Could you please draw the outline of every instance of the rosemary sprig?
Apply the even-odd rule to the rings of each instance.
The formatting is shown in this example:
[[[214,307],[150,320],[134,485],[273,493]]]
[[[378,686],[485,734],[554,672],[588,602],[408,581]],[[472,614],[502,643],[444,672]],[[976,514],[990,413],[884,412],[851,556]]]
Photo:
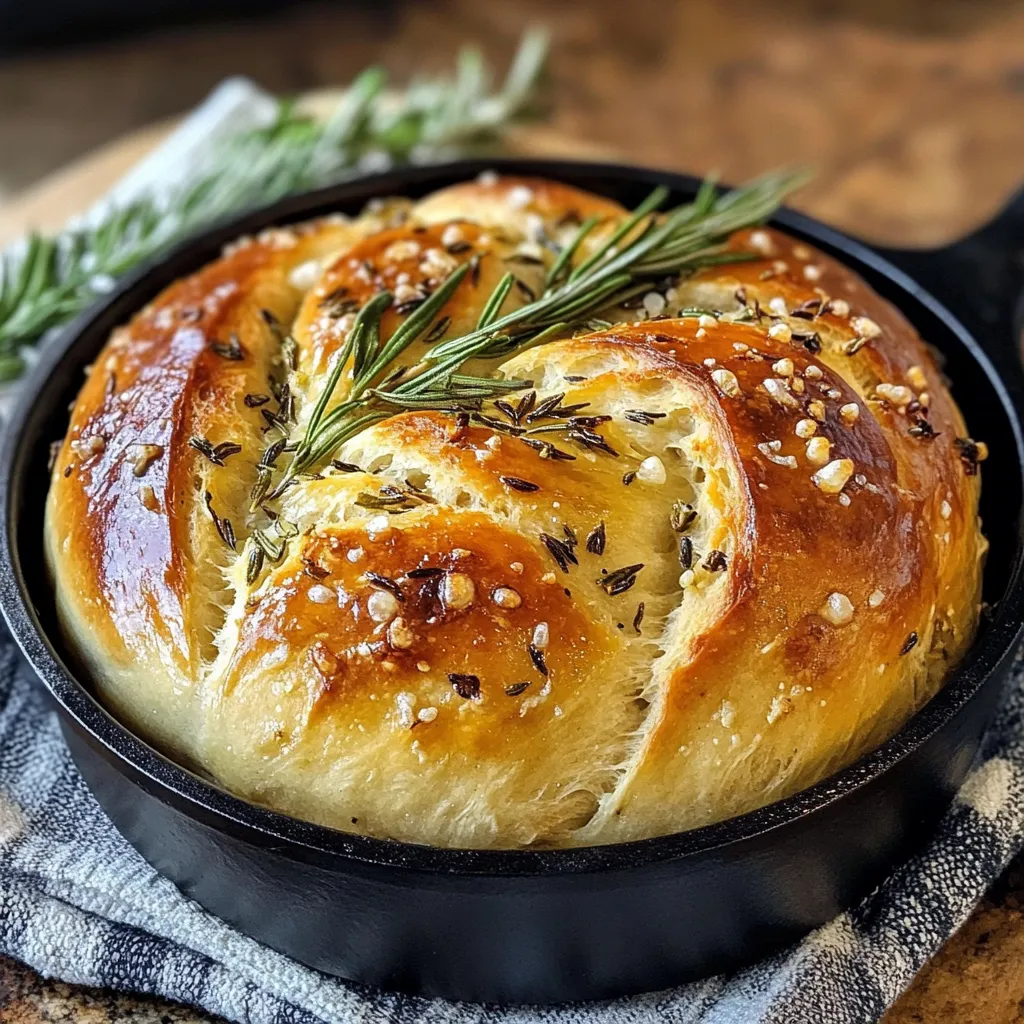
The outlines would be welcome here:
[[[323,414],[341,377],[342,369],[369,337],[378,338],[380,318],[392,298],[383,292],[363,307],[345,345],[335,361],[291,463],[275,494],[279,494],[297,474],[322,464],[346,440],[401,408],[465,412],[480,409],[482,402],[531,386],[529,382],[465,376],[458,371],[469,359],[494,359],[554,337],[643,292],[670,276],[676,277],[714,263],[743,261],[751,256],[726,250],[726,242],[735,231],[766,221],[785,196],[807,179],[803,171],[771,174],[721,196],[712,181],[705,182],[692,202],[657,215],[669,192],[660,186],[582,262],[570,269],[571,259],[595,224],[587,220],[555,261],[541,296],[502,316],[498,314],[515,278],[506,273],[485,303],[475,330],[441,342],[428,349],[418,365],[386,374],[380,384],[371,386],[411,344],[428,330],[470,266],[464,263],[405,321],[380,351],[356,364],[351,392],[328,415]]]
[[[386,75],[374,67],[357,76],[332,116],[324,123],[298,112],[292,102],[281,102],[276,120],[270,126],[241,134],[216,147],[188,182],[167,194],[152,194],[106,212],[97,223],[69,228],[51,238],[35,233],[0,255],[0,381],[19,377],[25,366],[28,350],[46,331],[65,322],[113,287],[118,276],[211,221],[245,207],[267,203],[284,195],[328,184],[372,167],[465,153],[499,137],[507,125],[526,114],[545,60],[547,41],[542,31],[527,32],[500,90],[493,92],[479,52],[468,47],[460,53],[454,78],[414,81],[402,94],[385,93]]]

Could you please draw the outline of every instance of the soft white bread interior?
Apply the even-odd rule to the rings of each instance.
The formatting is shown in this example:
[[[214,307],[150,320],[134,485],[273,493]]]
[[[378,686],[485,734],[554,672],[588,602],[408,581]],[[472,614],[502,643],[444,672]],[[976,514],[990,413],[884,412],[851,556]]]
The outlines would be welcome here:
[[[442,846],[509,847],[617,842],[682,830],[755,808],[806,787],[879,744],[932,696],[970,643],[977,623],[983,541],[977,516],[981,446],[972,441],[930,352],[901,314],[838,262],[772,229],[737,232],[729,244],[746,258],[669,282],[633,308],[607,310],[606,320],[472,370],[533,383],[472,419],[434,410],[406,410],[367,426],[275,499],[250,501],[285,444],[301,436],[360,307],[385,288],[395,296],[380,325],[385,340],[452,270],[471,264],[431,332],[401,357],[413,364],[441,339],[470,332],[505,271],[517,274],[503,311],[539,295],[556,254],[588,216],[600,222],[575,257],[582,261],[627,215],[616,203],[550,181],[484,178],[414,201],[384,201],[353,220],[333,218],[243,241],[201,272],[176,284],[112,336],[85,383],[54,465],[45,532],[62,624],[106,703],[133,729],[238,794],[290,814],[346,830]],[[343,401],[352,382],[345,376],[327,408]],[[276,550],[255,553],[257,530]]]

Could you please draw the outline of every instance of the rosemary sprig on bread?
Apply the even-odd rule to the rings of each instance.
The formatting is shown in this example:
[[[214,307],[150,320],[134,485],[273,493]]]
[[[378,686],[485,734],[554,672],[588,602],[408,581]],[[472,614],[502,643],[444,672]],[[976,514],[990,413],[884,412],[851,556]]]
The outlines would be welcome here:
[[[693,201],[659,213],[670,192],[659,186],[584,259],[574,265],[573,258],[600,221],[589,217],[554,258],[542,294],[502,316],[498,312],[517,278],[506,272],[484,304],[476,330],[436,343],[414,367],[398,365],[399,358],[413,343],[431,333],[446,303],[472,268],[472,261],[460,265],[408,316],[386,342],[381,343],[380,318],[393,302],[392,293],[383,290],[362,306],[341,350],[334,357],[326,380],[287,469],[270,496],[278,496],[301,474],[323,465],[345,440],[401,409],[431,409],[455,413],[478,412],[485,401],[528,388],[531,382],[466,375],[459,372],[470,360],[497,359],[565,333],[587,328],[599,314],[643,295],[657,282],[694,272],[701,267],[750,259],[751,255],[726,248],[733,232],[765,222],[778,208],[785,196],[807,180],[804,171],[783,171],[767,175],[720,195],[713,180],[705,181]],[[352,384],[344,400],[326,412],[347,368]]]

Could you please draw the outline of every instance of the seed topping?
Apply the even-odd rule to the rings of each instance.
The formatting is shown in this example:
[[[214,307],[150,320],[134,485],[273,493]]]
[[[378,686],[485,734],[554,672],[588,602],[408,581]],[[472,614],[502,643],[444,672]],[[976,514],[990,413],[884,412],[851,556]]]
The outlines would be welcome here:
[[[540,485],[514,476],[499,476],[501,482],[517,491],[528,493],[535,492],[540,490]]]
[[[988,447],[982,442],[977,442],[970,438],[955,438],[954,445],[967,476],[975,476],[978,471],[978,464],[988,458]]]
[[[528,647],[528,652],[532,661],[534,666],[541,675],[547,677],[549,672],[543,651],[532,643]]]
[[[691,569],[693,564],[694,552],[692,540],[686,536],[682,536],[679,541],[678,550],[678,556],[680,564],[685,571]]]
[[[728,563],[727,556],[721,550],[713,549],[706,556],[702,566],[706,571],[713,572],[726,571]]]
[[[398,601],[405,602],[405,597],[399,584],[394,580],[381,574],[371,571],[367,571],[364,575],[367,580],[375,587],[388,592]]]
[[[210,348],[213,353],[219,357],[231,361],[242,361],[245,357],[245,351],[236,333],[232,332],[227,342],[219,341],[215,341],[210,344]]]
[[[639,602],[632,624],[634,630],[637,635],[641,635],[641,625],[643,620],[645,607],[644,602]]]
[[[463,673],[449,673],[448,678],[456,694],[465,700],[481,700],[480,680],[476,675]]]
[[[687,531],[696,519],[698,514],[694,507],[688,503],[681,501],[675,501],[670,514],[670,525],[674,532],[683,533]]]
[[[205,438],[193,435],[188,442],[189,446],[203,454],[209,461],[218,466],[223,466],[225,459],[242,451],[242,446],[234,442],[223,442],[215,446]]]
[[[565,573],[569,573],[569,564],[578,565],[578,560],[571,546],[560,540],[545,533],[540,533],[540,539],[560,568]]]
[[[604,589],[609,596],[616,596],[630,589],[636,583],[637,575],[645,566],[642,562],[622,567],[597,578],[596,582]]]

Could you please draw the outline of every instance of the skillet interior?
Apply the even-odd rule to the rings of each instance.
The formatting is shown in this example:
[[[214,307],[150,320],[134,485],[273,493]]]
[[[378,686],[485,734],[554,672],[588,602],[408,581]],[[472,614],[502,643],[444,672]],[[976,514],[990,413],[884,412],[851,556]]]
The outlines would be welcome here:
[[[985,599],[995,606],[993,615],[984,621],[973,649],[936,698],[879,750],[809,790],[752,813],[694,831],[610,847],[543,851],[440,850],[340,833],[247,804],[170,762],[117,724],[89,694],[60,638],[42,558],[42,530],[48,444],[66,430],[68,404],[78,392],[83,371],[112,330],[172,281],[214,258],[223,244],[242,234],[336,210],[355,213],[368,198],[383,194],[419,195],[492,168],[559,179],[613,197],[629,207],[640,202],[656,182],[675,189],[674,201],[692,197],[698,183],[687,177],[608,166],[536,161],[486,161],[394,172],[294,198],[215,228],[125,281],[105,302],[79,319],[45,350],[22,396],[0,448],[0,495],[7,517],[0,547],[0,603],[14,635],[81,738],[131,782],[170,807],[224,835],[277,850],[312,865],[371,871],[400,869],[409,884],[430,884],[431,877],[492,879],[499,888],[523,877],[597,876],[668,866],[731,846],[742,857],[743,843],[760,837],[770,850],[771,834],[872,785],[958,716],[1010,654],[1022,620],[1021,512],[1024,447],[1014,405],[1022,394],[1017,379],[1001,382],[983,352],[947,311],[873,251],[800,215],[784,212],[776,222],[852,266],[881,294],[897,304],[925,338],[942,351],[955,396],[975,437],[988,441],[991,455],[983,470],[982,516],[991,547],[985,575]],[[612,984],[612,990],[650,986],[649,980]],[[452,993],[452,986],[399,982]],[[840,886],[830,899],[841,904],[848,896]],[[496,995],[520,999],[513,990]],[[966,762],[952,772],[962,776]]]

